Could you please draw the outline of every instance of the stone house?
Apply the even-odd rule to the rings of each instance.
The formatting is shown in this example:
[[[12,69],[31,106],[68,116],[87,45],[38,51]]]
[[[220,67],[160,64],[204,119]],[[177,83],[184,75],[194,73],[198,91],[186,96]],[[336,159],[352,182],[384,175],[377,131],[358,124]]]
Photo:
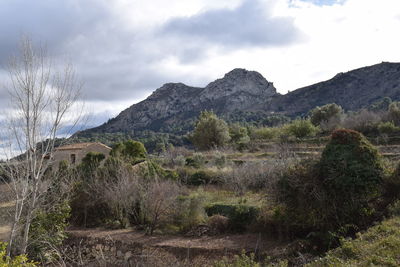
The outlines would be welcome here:
[[[58,166],[61,161],[65,160],[71,164],[79,164],[86,155],[87,153],[92,152],[96,152],[104,154],[107,158],[111,150],[111,148],[101,143],[97,142],[91,143],[78,143],[57,147],[54,152],[53,157],[53,162],[54,166]]]

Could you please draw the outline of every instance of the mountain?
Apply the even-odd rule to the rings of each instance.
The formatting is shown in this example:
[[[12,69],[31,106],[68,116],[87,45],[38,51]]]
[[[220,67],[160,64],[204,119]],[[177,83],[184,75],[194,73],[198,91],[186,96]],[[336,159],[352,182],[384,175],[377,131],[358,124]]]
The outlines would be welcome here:
[[[167,83],[155,91],[145,100],[133,105],[120,113],[117,117],[98,127],[81,132],[79,135],[85,135],[89,133],[108,133],[127,132],[147,130],[157,131],[164,130],[169,126],[182,124],[182,121],[193,120],[204,110],[212,110],[220,115],[238,111],[255,111],[265,109],[265,105],[271,97],[279,95],[272,83],[268,82],[262,75],[257,72],[240,69],[234,69],[223,77],[209,84],[205,88],[191,87],[181,83]]]
[[[77,133],[77,136],[87,136],[94,133],[129,133],[148,130],[159,132],[184,132],[190,130],[199,113],[204,110],[212,110],[222,117],[235,118],[251,117],[255,118],[266,117],[270,115],[283,115],[293,117],[306,115],[308,111],[315,107],[330,103],[336,103],[340,105],[346,110],[356,110],[367,106],[384,97],[389,97],[395,100],[400,100],[400,63],[391,63],[383,62],[383,63],[338,74],[329,80],[298,89],[285,95],[277,93],[276,88],[260,74],[254,71],[248,71],[244,69],[235,69],[228,73],[222,78],[210,83],[205,88],[187,86],[181,83],[167,83],[155,91],[146,99],[139,103],[135,104],[123,111],[119,115],[100,126]]]
[[[378,100],[384,97],[389,97],[393,100],[400,100],[400,63],[393,63],[383,62],[383,63],[361,68],[344,73],[340,73],[329,80],[301,88],[287,94],[275,97],[269,103],[269,111],[277,111],[291,116],[304,114],[312,108],[329,103],[335,103],[340,105],[346,110],[358,110],[364,107],[367,107]]]

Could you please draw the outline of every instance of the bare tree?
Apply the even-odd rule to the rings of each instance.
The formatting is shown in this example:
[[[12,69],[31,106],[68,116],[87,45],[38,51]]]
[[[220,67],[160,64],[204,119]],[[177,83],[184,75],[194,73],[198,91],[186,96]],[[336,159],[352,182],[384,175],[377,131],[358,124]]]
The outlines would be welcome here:
[[[74,70],[70,63],[62,67],[53,64],[43,47],[36,49],[29,38],[22,38],[19,54],[11,59],[8,70],[10,80],[7,88],[11,97],[11,106],[8,118],[6,139],[9,149],[6,164],[7,174],[10,180],[10,186],[14,194],[16,208],[9,240],[8,253],[14,248],[17,237],[21,238],[19,246],[20,253],[25,253],[29,244],[29,234],[31,223],[44,195],[48,189],[45,182],[45,173],[50,165],[57,137],[61,128],[67,125],[75,125],[78,121],[80,116],[75,116],[71,113],[74,106],[77,102],[81,87],[76,78]]]

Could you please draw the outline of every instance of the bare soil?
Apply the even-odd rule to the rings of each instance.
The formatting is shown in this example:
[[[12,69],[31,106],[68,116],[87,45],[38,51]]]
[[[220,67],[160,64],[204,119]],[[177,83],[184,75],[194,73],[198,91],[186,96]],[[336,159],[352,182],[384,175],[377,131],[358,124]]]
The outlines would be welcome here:
[[[14,208],[14,204],[11,200],[10,202],[11,197],[11,193],[9,188],[7,184],[1,183],[0,184],[0,242],[3,241],[3,242],[8,240],[7,239],[9,235],[11,221],[13,208]]]
[[[285,244],[278,242],[275,238],[267,237],[269,236],[254,233],[222,235],[214,236],[188,237],[173,235],[157,235],[149,236],[142,232],[131,229],[110,230],[98,228],[94,229],[72,229],[67,232],[74,237],[87,237],[95,239],[111,239],[115,241],[130,242],[140,243],[146,246],[166,248],[168,247],[181,248],[216,250],[239,251],[244,250],[249,252],[252,251],[259,251],[272,250],[280,247]]]

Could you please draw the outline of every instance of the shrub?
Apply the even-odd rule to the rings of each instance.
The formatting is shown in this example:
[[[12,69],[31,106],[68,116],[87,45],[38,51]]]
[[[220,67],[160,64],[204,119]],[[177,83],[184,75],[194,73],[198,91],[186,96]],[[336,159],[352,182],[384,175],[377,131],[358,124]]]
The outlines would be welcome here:
[[[67,237],[65,230],[68,225],[67,221],[70,216],[71,209],[68,202],[64,202],[59,205],[53,206],[52,210],[44,212],[39,210],[32,222],[29,237],[32,242],[28,248],[29,252],[29,255],[43,262],[50,262],[60,256],[56,253],[55,254],[54,248],[59,248],[62,244],[63,240]]]
[[[229,132],[231,140],[232,143],[237,146],[238,149],[242,149],[246,147],[250,140],[249,135],[248,137],[248,132],[247,128],[243,127],[236,123],[237,124],[234,124],[229,127]]]
[[[263,128],[258,128],[253,130],[252,133],[251,138],[255,140],[272,140],[279,137],[281,133],[281,129],[276,127],[272,128],[266,127],[261,127]]]
[[[228,126],[224,120],[218,118],[213,112],[203,111],[200,115],[195,127],[194,131],[192,133],[190,138],[193,143],[198,149],[205,150],[218,147],[222,147],[230,141],[229,130]]]
[[[393,122],[382,122],[377,125],[378,130],[381,135],[384,134],[391,135],[400,131],[400,128],[395,126]]]
[[[322,154],[320,162],[320,174],[324,188],[328,196],[329,201],[328,206],[330,206],[334,215],[331,219],[335,222],[337,226],[342,226],[346,224],[353,224],[358,225],[362,224],[364,219],[369,216],[372,211],[371,201],[380,194],[384,173],[384,169],[382,160],[376,148],[371,145],[367,139],[358,132],[343,129],[333,132],[330,141],[325,148]]]
[[[191,229],[200,224],[202,224],[206,221],[207,215],[205,212],[204,207],[205,197],[198,193],[188,196],[182,196],[178,198],[179,203],[178,214],[176,219],[179,226],[180,226],[181,230],[186,231]]]
[[[393,121],[393,122],[396,126],[400,126],[400,102],[393,102],[389,104],[388,114],[389,120]]]
[[[7,243],[0,242],[0,266],[3,267],[34,267],[38,266],[37,263],[33,262],[34,261],[29,261],[26,255],[19,255],[12,258],[12,257],[7,256],[6,247],[7,249]]]
[[[399,225],[400,221],[399,217],[395,217],[370,228],[364,233],[357,234],[357,238],[353,240],[347,240],[343,239],[341,242],[341,246],[327,253],[324,257],[306,265],[307,267],[336,266],[399,266],[400,264],[399,254],[400,240],[400,234]]]
[[[247,256],[244,251],[243,251],[241,255],[235,255],[233,259],[234,260],[230,260],[226,257],[223,258],[223,260],[215,262],[213,266],[214,267],[260,267],[261,265],[255,261],[255,256],[254,254],[250,254],[250,256]]]
[[[342,107],[334,103],[330,104],[327,104],[323,106],[314,108],[311,112],[311,114],[310,121],[311,121],[313,125],[317,126],[321,125],[322,122],[327,122],[333,119],[340,119],[341,116],[343,112]]]
[[[313,136],[318,132],[318,128],[313,125],[310,120],[302,119],[297,119],[286,125],[284,129],[287,134],[295,136],[297,138],[303,138]]]
[[[192,185],[197,186],[208,184],[212,182],[214,177],[213,173],[211,171],[201,170],[200,170],[195,172],[191,175],[190,176],[186,182],[188,185]]]
[[[342,123],[342,127],[358,131],[366,135],[376,135],[378,132],[378,127],[377,129],[378,124],[382,121],[380,114],[364,109],[356,113],[351,113],[347,114]]]
[[[131,140],[129,140],[122,143],[118,143],[114,145],[112,150],[110,153],[111,156],[116,157],[121,157],[128,161],[132,163],[136,163],[142,161],[146,158],[147,152],[142,142]]]
[[[191,156],[193,157],[188,157],[187,156],[186,161],[185,165],[187,166],[190,166],[195,168],[199,168],[203,167],[206,163],[206,159],[202,153],[195,153]]]
[[[140,200],[140,206],[141,214],[147,227],[147,233],[152,235],[154,231],[158,228],[162,227],[169,223],[173,221],[173,218],[176,213],[176,209],[178,206],[178,197],[180,192],[180,188],[176,183],[169,181],[162,181],[158,182],[153,182],[146,184],[141,192]]]
[[[215,214],[208,218],[208,222],[207,223],[213,232],[220,234],[225,233],[229,226],[229,218],[218,214]]]
[[[228,162],[227,158],[225,154],[218,151],[215,151],[215,153],[213,153],[213,156],[212,163],[219,168],[223,168]]]
[[[323,250],[338,242],[338,237],[353,233],[358,229],[368,226],[375,217],[374,207],[378,204],[377,199],[381,196],[384,174],[382,161],[377,151],[360,133],[350,130],[337,130],[332,133],[331,139],[325,148],[319,161],[304,161],[291,167],[283,173],[277,184],[276,199],[284,205],[276,218],[281,223],[289,230],[288,234],[307,236]]]
[[[214,203],[205,207],[206,212],[208,216],[217,215],[221,215],[229,218],[229,226],[232,231],[243,231],[250,225],[255,222],[258,216],[260,209],[259,207],[242,204],[232,204]]]

